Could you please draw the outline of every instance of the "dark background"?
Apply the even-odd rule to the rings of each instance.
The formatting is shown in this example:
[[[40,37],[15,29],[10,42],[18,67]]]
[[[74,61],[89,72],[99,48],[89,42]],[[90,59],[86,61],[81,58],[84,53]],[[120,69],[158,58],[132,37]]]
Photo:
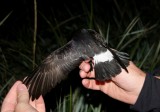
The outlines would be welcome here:
[[[157,46],[160,39],[159,35],[160,5],[160,1],[156,0],[114,0],[60,0],[37,0],[37,10],[38,16],[37,27],[38,25],[37,34],[36,61],[38,65],[44,57],[52,51],[56,49],[64,44],[71,39],[72,33],[78,29],[83,28],[93,28],[98,30],[97,24],[106,32],[108,24],[110,24],[110,40],[109,44],[114,47],[121,39],[118,35],[122,35],[129,23],[137,16],[140,18],[140,24],[133,29],[139,29],[145,27],[155,26],[152,31],[149,31],[149,33],[143,35],[144,37],[139,43],[147,43],[149,49],[154,42]],[[4,76],[1,79],[1,88],[8,80],[8,79],[14,75],[15,80],[23,78],[32,71],[32,63],[26,60],[20,55],[24,54],[30,59],[32,59],[32,49],[34,26],[34,7],[33,0],[0,0],[0,21],[3,20],[11,11],[11,15],[7,19],[0,27],[0,45],[2,52],[1,52],[6,58],[8,64],[8,68],[3,67],[9,71],[5,76],[5,80],[3,80]],[[123,103],[110,98],[101,92],[89,90],[85,89],[81,84],[81,80],[79,76],[79,70],[78,68],[70,74],[68,79],[61,83],[49,93],[45,97],[46,105],[47,109],[56,107],[56,102],[60,97],[64,96],[70,92],[71,85],[73,92],[77,87],[81,89],[81,94],[84,94],[86,102],[94,105],[103,104],[102,108],[107,112],[130,112],[129,105]],[[130,53],[131,52],[130,48],[135,44],[134,42],[123,50]],[[143,70],[150,71],[149,69],[150,65],[146,63],[144,67],[143,65]],[[132,56],[133,61],[138,62],[138,56]],[[145,44],[141,44],[138,49],[145,48]],[[91,13],[93,9],[92,22],[90,18]],[[7,91],[2,95],[3,97]],[[1,61],[4,63],[4,60]],[[155,67],[157,67],[158,63]]]

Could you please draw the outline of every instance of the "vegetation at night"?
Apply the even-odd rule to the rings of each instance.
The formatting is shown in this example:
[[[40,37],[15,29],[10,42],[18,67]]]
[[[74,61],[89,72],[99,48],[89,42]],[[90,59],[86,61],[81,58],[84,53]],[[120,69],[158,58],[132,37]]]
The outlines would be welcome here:
[[[95,0],[77,0],[73,1],[69,0],[47,0],[49,1],[42,0],[38,1],[18,0],[14,1],[10,0],[7,1],[3,0],[0,3],[0,106],[3,100],[3,99],[12,85],[17,80],[22,80],[26,75],[30,74],[35,67],[50,53],[66,43],[72,38],[72,34],[77,30],[81,28],[86,28],[93,29],[100,33],[111,47],[121,51],[127,52],[134,63],[139,67],[146,72],[155,73],[153,74],[158,76],[160,67],[160,19],[159,15],[160,11],[160,1],[156,0],[143,0],[139,1],[131,0],[105,0],[101,1]],[[79,76],[79,68],[76,68],[69,76],[69,78],[60,83],[60,84],[49,93],[44,96],[46,104],[47,111],[54,112],[111,112],[120,111],[131,112],[128,105],[110,98],[99,91],[94,91],[86,89],[82,86],[80,77]]]

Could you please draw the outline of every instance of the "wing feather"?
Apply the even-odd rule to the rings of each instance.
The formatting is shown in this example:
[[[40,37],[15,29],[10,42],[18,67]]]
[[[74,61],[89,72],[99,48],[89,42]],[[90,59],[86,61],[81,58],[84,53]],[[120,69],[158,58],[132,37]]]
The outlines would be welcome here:
[[[23,83],[28,87],[30,96],[31,96],[32,100],[37,99],[38,99],[41,94],[43,95],[47,93],[51,88],[55,87],[57,83],[58,83],[62,80],[66,78],[68,73],[78,66],[81,63],[82,59],[80,55],[76,50],[72,48],[72,41],[69,42],[69,43],[62,47],[58,49],[52,53],[45,59],[43,60],[42,64],[37,67],[33,72],[32,74],[25,79]]]

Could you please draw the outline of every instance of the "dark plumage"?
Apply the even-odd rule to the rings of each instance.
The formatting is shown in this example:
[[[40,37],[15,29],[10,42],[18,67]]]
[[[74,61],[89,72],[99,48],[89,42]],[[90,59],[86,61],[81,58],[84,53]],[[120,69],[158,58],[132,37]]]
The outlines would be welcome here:
[[[120,52],[110,48],[108,46],[104,41],[101,35],[94,31],[95,30],[86,29],[82,29],[74,35],[71,41],[70,41],[65,45],[51,53],[48,57],[45,58],[42,62],[33,72],[33,73],[24,80],[23,83],[28,87],[30,96],[31,96],[32,100],[37,99],[41,94],[43,95],[49,91],[56,86],[57,82],[58,83],[67,77],[67,73],[68,74],[74,69],[79,66],[81,62],[85,60],[89,60],[93,59],[93,67],[95,70],[95,79],[101,81],[103,81],[108,80],[117,75],[121,72],[121,68],[125,69],[127,73],[128,71],[126,67],[129,65],[129,57],[127,53]]]

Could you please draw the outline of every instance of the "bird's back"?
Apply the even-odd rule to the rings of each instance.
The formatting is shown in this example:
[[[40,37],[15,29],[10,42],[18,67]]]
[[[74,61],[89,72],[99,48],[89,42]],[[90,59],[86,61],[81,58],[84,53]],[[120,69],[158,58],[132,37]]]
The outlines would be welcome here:
[[[73,39],[74,48],[81,53],[85,54],[90,57],[93,57],[94,55],[99,53],[102,52],[106,51],[107,49],[106,50],[107,45],[105,44],[104,43],[103,37],[99,36],[101,35],[99,34],[93,30],[81,29],[83,30],[81,30],[74,35],[72,41]]]

